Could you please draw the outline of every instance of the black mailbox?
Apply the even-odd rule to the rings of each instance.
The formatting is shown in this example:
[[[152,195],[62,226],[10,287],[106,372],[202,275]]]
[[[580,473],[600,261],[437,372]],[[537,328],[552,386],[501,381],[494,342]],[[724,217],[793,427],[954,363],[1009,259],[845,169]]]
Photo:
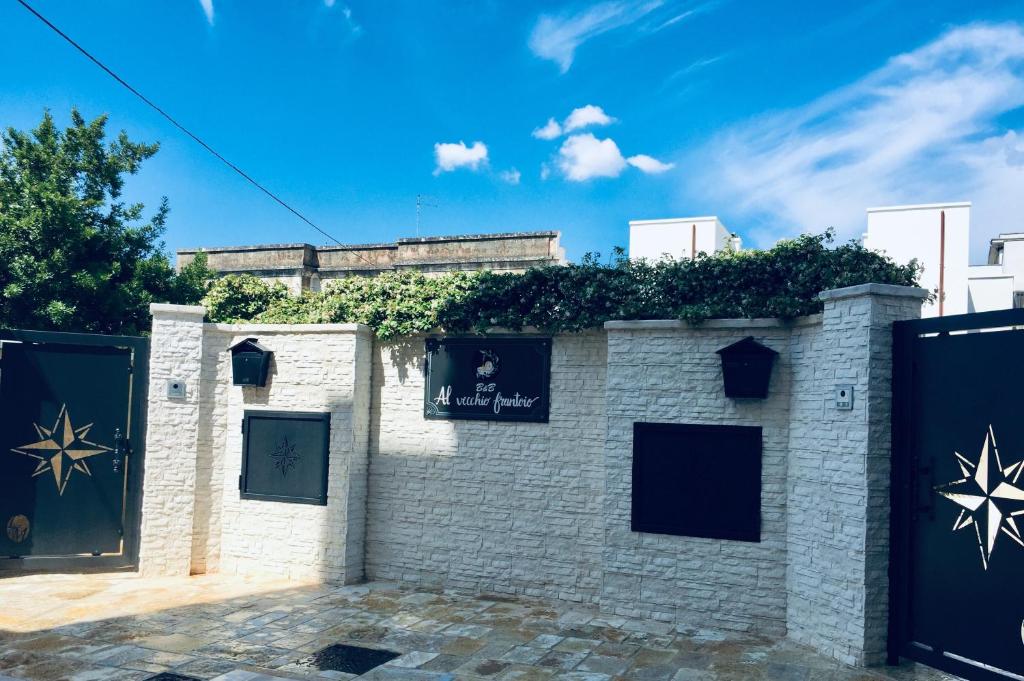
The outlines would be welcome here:
[[[778,353],[772,349],[756,341],[751,336],[717,351],[721,357],[725,395],[734,398],[766,398],[773,363]]]
[[[256,338],[247,338],[230,347],[232,355],[233,385],[265,387],[272,352],[258,343]]]

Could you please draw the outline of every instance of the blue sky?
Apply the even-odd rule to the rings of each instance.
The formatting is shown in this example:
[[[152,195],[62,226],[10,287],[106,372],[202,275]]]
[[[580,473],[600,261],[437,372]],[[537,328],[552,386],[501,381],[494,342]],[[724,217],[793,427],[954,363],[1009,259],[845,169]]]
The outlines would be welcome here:
[[[974,200],[974,257],[994,232],[1024,229],[1024,6],[1019,2],[782,2],[615,0],[594,3],[263,0],[33,1],[36,8],[175,117],[344,243],[380,242],[415,234],[415,195],[433,196],[422,215],[421,235],[559,229],[571,258],[627,244],[629,219],[716,214],[749,245],[766,246],[783,237],[833,226],[847,239],[863,232],[865,206],[955,200]],[[166,194],[172,210],[165,241],[170,250],[186,246],[327,241],[207,154],[62,41],[15,2],[0,2],[0,125],[24,128],[36,124],[47,107],[64,123],[72,105],[89,117],[108,112],[111,126],[141,140],[162,142],[162,149],[128,185],[128,195],[153,205]]]

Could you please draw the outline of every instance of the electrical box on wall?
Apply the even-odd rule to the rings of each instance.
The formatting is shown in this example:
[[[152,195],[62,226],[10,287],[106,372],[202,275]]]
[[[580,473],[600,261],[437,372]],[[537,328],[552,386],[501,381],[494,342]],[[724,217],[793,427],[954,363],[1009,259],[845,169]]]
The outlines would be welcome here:
[[[851,410],[853,407],[853,391],[854,389],[852,385],[842,385],[836,387],[836,408],[840,410]]]

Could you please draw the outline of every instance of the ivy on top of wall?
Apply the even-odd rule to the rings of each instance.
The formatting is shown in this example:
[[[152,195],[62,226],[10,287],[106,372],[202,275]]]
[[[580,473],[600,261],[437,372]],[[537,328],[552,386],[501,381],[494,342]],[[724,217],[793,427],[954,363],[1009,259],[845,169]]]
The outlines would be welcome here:
[[[515,329],[530,326],[552,333],[598,328],[607,320],[680,319],[696,322],[713,318],[794,317],[820,312],[823,304],[816,298],[821,291],[866,283],[916,286],[920,268],[915,260],[904,266],[853,241],[832,247],[833,232],[781,241],[771,249],[701,255],[694,261],[630,262],[618,248],[609,264],[589,254],[578,264],[533,268],[522,274],[483,272],[455,272],[429,277],[416,272],[389,272],[373,277],[350,277],[325,283],[324,291],[291,296],[282,284],[270,284],[249,275],[229,275],[212,282],[204,301],[210,321],[272,323],[362,323],[371,327],[383,340],[441,328],[449,332],[483,331],[494,326]]]

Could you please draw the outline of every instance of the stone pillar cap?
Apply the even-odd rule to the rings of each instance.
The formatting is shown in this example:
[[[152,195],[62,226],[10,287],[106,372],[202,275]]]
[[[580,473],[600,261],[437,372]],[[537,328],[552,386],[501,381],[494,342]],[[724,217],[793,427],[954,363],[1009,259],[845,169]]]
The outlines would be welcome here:
[[[817,296],[819,300],[824,301],[874,295],[881,296],[926,299],[929,293],[924,288],[874,283],[868,283],[824,291]]]
[[[158,314],[166,315],[171,314],[197,316],[203,317],[206,313],[205,307],[198,305],[180,305],[161,303],[150,303],[150,314],[154,316]]]

